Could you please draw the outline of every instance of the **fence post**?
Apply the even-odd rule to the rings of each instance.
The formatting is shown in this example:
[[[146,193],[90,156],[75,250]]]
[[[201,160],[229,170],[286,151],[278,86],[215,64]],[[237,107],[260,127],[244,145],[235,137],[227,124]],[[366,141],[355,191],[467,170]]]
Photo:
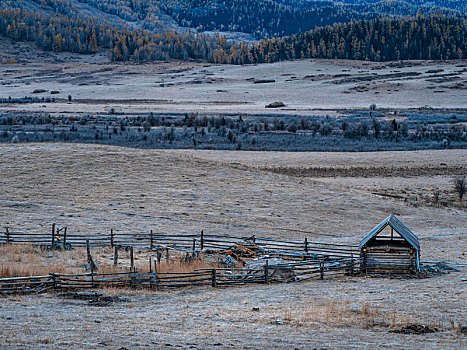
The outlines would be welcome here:
[[[363,269],[364,272],[366,276],[367,273],[367,264],[366,260],[367,260],[366,252],[366,248],[364,248],[361,252],[360,259],[361,257],[361,263],[360,270],[361,274]]]
[[[308,240],[306,237],[304,242],[305,248],[305,252],[308,253]]]
[[[118,246],[114,246],[114,265],[115,267],[118,263]]]
[[[51,273],[52,281],[53,281],[53,285],[54,289],[57,287],[57,283],[55,274],[53,273]]]
[[[89,239],[86,239],[86,244],[87,258],[87,262],[90,263],[91,261],[90,246],[90,244]]]
[[[53,249],[55,238],[55,223],[53,223],[52,226],[52,233],[51,244],[51,248]]]
[[[63,243],[63,250],[66,250],[66,245],[67,231],[67,227],[64,228]]]
[[[86,239],[86,243],[87,259],[86,269],[90,268],[91,272],[98,270],[98,266],[96,262],[93,259],[90,252],[90,244],[89,239]]]
[[[351,253],[351,259],[350,274],[352,276],[354,276],[354,264],[353,253]]]
[[[204,247],[204,234],[203,230],[201,230],[200,245],[200,250],[202,251]]]
[[[150,250],[154,249],[153,248],[153,230],[150,230]]]
[[[114,236],[113,229],[111,229],[110,238],[110,243],[111,247],[114,247]]]
[[[134,250],[132,245],[130,248],[130,256],[131,266],[130,271],[134,271]]]
[[[322,258],[320,261],[320,279],[323,280],[324,278],[324,261]]]
[[[212,269],[211,274],[211,284],[213,288],[216,288],[217,287],[216,274],[216,269]]]
[[[152,274],[152,260],[150,255],[149,258],[149,273]],[[149,279],[150,287],[152,290],[153,286],[153,280],[154,280],[153,276],[150,276]]]
[[[169,261],[169,249],[167,246],[166,251],[166,262],[168,265]]]
[[[159,290],[159,281],[158,274],[157,259],[154,259],[155,275],[156,285],[156,289]]]
[[[194,238],[193,240],[192,251],[194,255],[195,250],[196,238]]]
[[[156,254],[158,263],[160,263],[162,254],[163,253],[158,250],[160,249],[157,249]]]
[[[6,243],[8,244],[10,243],[10,239],[9,228],[7,227],[5,227],[6,233]]]
[[[266,259],[266,263],[264,267],[264,280],[265,284],[268,284],[269,282],[269,272],[268,259]]]

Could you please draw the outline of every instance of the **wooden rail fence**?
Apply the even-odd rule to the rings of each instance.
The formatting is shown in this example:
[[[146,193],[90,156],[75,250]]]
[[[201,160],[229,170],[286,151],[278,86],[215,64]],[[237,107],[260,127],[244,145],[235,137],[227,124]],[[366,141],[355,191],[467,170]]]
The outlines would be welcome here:
[[[274,254],[293,259],[296,258],[318,256],[330,256],[336,258],[351,258],[359,255],[358,246],[341,244],[311,241],[306,238],[302,241],[293,241],[256,237],[238,237],[226,235],[204,234],[202,230],[200,234],[175,235],[151,232],[145,233],[117,233],[113,230],[108,234],[81,235],[68,232],[66,227],[59,228],[52,224],[52,234],[36,233],[27,233],[16,231],[12,231],[5,227],[5,232],[0,232],[0,244],[27,243],[56,248],[86,246],[88,240],[91,247],[119,246],[132,247],[143,250],[160,250],[167,249],[187,252],[212,251],[222,252],[231,249],[236,246],[240,246],[248,251],[252,246],[263,254]]]
[[[63,274],[54,273],[44,276],[36,276],[9,278],[0,278],[0,294],[18,294],[39,293],[49,290],[68,290],[113,287],[148,288],[152,289],[184,287],[191,286],[208,286],[217,287],[243,284],[258,283],[267,284],[278,281],[274,276],[274,270],[285,270],[291,272],[290,281],[296,282],[311,279],[323,279],[327,276],[347,274],[354,274],[359,267],[359,261],[354,259],[343,258],[330,260],[319,259],[270,265],[266,262],[263,270],[256,270],[241,268],[212,268],[198,269],[192,272],[158,272],[156,263],[154,272],[140,272],[130,271],[114,273],[103,273]]]
[[[358,246],[310,241],[306,238],[302,241],[293,241],[256,237],[238,237],[227,235],[204,234],[178,235],[163,234],[152,231],[145,233],[117,233],[112,229],[109,234],[80,235],[68,232],[67,227],[59,227],[53,223],[51,233],[26,233],[12,230],[6,227],[4,232],[0,232],[0,244],[22,244],[26,243],[43,246],[50,249],[68,249],[72,247],[87,246],[88,262],[90,273],[76,274],[64,274],[52,273],[46,276],[35,276],[0,279],[0,293],[38,293],[51,289],[67,289],[96,288],[108,286],[121,287],[168,288],[207,285],[214,287],[250,283],[268,283],[277,281],[276,271],[289,271],[288,281],[300,281],[343,273],[353,275],[360,267]],[[245,268],[215,268],[199,269],[192,272],[159,272],[157,266],[164,250],[167,257],[172,249],[194,256],[198,252],[228,254],[234,253],[245,256],[266,258],[264,268],[259,269]],[[114,263],[118,261],[118,248],[130,248],[131,266],[130,271],[114,273],[96,273],[90,251],[90,247],[100,247],[111,246],[115,248]],[[153,270],[151,264],[148,272],[136,272],[133,260],[133,248],[156,252]],[[285,263],[277,264],[270,264],[268,258],[281,257]]]

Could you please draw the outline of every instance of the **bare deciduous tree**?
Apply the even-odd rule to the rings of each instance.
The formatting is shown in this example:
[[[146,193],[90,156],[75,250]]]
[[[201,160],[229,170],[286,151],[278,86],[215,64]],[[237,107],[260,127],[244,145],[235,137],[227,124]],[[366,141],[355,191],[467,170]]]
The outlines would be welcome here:
[[[439,201],[440,193],[439,189],[436,188],[433,193],[433,203],[436,205],[438,205]]]
[[[454,186],[455,190],[459,196],[459,198],[461,201],[463,197],[466,192],[466,177],[464,176],[462,177],[458,177],[454,179]]]

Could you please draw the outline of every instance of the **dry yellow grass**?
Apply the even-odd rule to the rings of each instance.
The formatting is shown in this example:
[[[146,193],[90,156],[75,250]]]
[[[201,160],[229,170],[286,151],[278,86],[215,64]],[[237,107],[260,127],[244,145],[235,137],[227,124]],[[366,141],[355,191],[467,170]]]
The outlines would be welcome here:
[[[185,273],[192,272],[197,269],[201,269],[217,267],[219,265],[207,262],[206,262],[201,259],[195,259],[190,262],[184,262],[178,259],[174,261],[161,260],[161,262],[158,266],[158,272],[164,273],[177,272],[181,272]]]
[[[378,327],[388,327],[395,328],[410,324],[412,320],[410,316],[398,314],[395,307],[391,311],[381,305],[373,305],[370,301],[365,301],[360,304],[348,299],[341,300],[329,299],[320,299],[316,298],[308,301],[306,305],[287,307],[284,309],[282,320],[291,325],[297,327],[301,327],[316,328],[324,325],[336,327],[355,327],[367,329]]]
[[[38,246],[34,246],[30,244],[13,244],[9,245],[4,245],[0,246],[0,278],[35,276],[43,276],[51,273],[78,273],[78,268],[73,268],[71,263],[77,256],[77,252],[65,252],[44,250]]]
[[[77,274],[85,272],[84,264],[86,263],[86,250],[83,246],[71,251],[49,250],[29,244],[10,244],[0,246],[0,278],[35,276],[43,276],[52,273],[56,273]],[[119,255],[118,264],[114,265],[113,259],[114,249],[109,247],[91,249],[91,254],[98,264],[98,269],[97,273],[111,273],[116,272],[129,271],[130,265],[130,252],[119,250]],[[185,262],[182,254],[172,253],[172,257],[168,261],[165,257],[158,263],[158,272],[164,273],[175,272],[192,272],[196,269],[205,268],[211,268],[218,265],[206,262],[198,258]],[[134,256],[134,260],[136,271],[141,272],[149,272],[149,259],[151,259],[151,268],[154,272],[154,261],[156,258],[155,252],[139,252],[135,250]]]

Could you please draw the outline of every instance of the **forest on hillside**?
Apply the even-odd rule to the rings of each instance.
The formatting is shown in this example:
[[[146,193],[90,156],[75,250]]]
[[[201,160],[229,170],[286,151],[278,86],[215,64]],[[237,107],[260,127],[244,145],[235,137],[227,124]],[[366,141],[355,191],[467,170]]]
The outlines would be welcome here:
[[[152,30],[160,30],[164,26],[161,16],[167,14],[181,26],[199,31],[228,31],[249,33],[260,39],[284,36],[304,32],[318,27],[340,23],[345,23],[355,20],[380,18],[384,16],[415,16],[419,14],[429,14],[435,11],[448,15],[463,14],[467,13],[467,5],[462,2],[450,0],[440,0],[428,1],[418,0],[409,2],[398,0],[386,0],[374,1],[350,0],[342,2],[337,2],[325,0],[207,0],[74,0],[80,3],[85,3],[102,11],[119,17],[127,21],[139,22],[142,28]]]
[[[138,30],[127,27],[116,27],[105,21],[99,22],[93,19],[84,19],[74,16],[70,17],[58,14],[48,15],[27,10],[3,9],[0,13],[0,33],[16,41],[32,41],[38,48],[48,51],[62,52],[62,51],[88,54],[97,52],[101,50],[107,50],[111,61],[152,61],[172,59],[197,59],[213,61],[213,53],[215,49],[229,50],[222,38],[209,36],[197,33],[187,33],[183,34],[173,31],[166,31],[158,34],[145,30]]]
[[[231,59],[225,53],[221,62],[226,61],[237,64],[270,62],[306,58],[331,58],[359,60],[382,61],[417,59],[459,59],[466,58],[467,48],[467,28],[463,19],[436,15],[424,16],[419,14],[416,18],[364,20],[320,28],[305,33],[282,38],[264,40],[258,45],[251,46],[246,50],[240,49],[239,55],[235,46],[230,49]]]
[[[236,43],[228,41],[221,35],[209,35],[193,31],[180,32],[173,30],[156,31],[136,26],[123,20],[144,21],[148,18],[157,18],[161,10],[168,11],[168,0],[155,1],[141,0],[80,0],[81,3],[92,4],[120,19],[110,21],[105,18],[82,14],[78,4],[67,0],[31,0],[28,6],[13,0],[4,0],[0,5],[0,34],[8,37],[15,41],[31,41],[42,50],[59,52],[63,51],[88,54],[106,50],[111,61],[131,61],[140,62],[172,59],[199,60],[217,63],[246,64],[305,58],[335,58],[380,61],[412,59],[451,59],[466,58],[467,48],[467,28],[465,16],[441,13],[419,14],[415,16],[362,19],[320,27],[303,33],[277,38],[264,39],[258,44],[244,42]],[[308,3],[301,0],[276,0],[284,7],[280,12],[286,11],[287,4],[294,3],[297,8]],[[173,9],[184,0],[174,0],[169,2]],[[191,6],[204,4],[203,0],[190,1]],[[216,10],[218,2],[211,1],[212,8]],[[267,1],[257,1],[255,6]],[[229,0],[225,0],[224,4],[230,4]],[[320,18],[330,18],[327,14]],[[32,8],[31,2],[38,6]]]
[[[437,11],[443,14],[451,15],[465,13],[467,9],[467,5],[460,1],[444,0],[407,2],[390,0],[376,1],[350,1],[338,2],[322,0],[311,1],[301,0],[259,0],[255,1],[247,0],[167,0],[162,2],[162,8],[176,20],[181,26],[192,27],[203,30],[234,31],[244,32],[252,34],[258,39],[278,37],[304,32],[319,27],[364,19],[374,19],[389,16],[415,16],[419,14],[429,14]]]

